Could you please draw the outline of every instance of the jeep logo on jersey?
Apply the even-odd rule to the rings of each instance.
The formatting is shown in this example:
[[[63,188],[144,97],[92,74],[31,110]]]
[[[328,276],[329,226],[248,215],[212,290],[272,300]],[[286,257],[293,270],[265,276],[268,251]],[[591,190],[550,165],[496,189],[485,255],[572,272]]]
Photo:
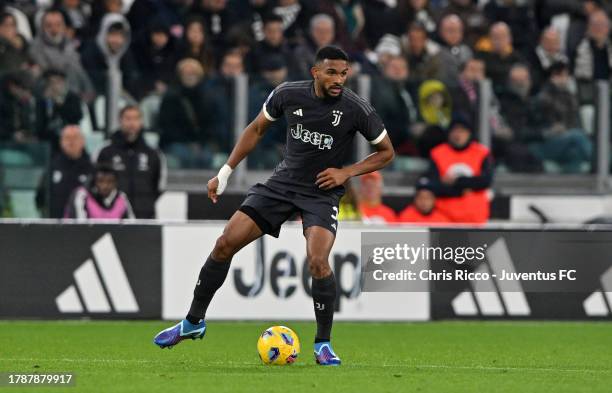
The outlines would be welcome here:
[[[302,124],[297,124],[296,127],[291,127],[291,134],[294,139],[301,140],[302,142],[309,143],[316,146],[320,149],[331,149],[333,142],[333,136],[316,132],[312,132],[308,130],[303,128]]]

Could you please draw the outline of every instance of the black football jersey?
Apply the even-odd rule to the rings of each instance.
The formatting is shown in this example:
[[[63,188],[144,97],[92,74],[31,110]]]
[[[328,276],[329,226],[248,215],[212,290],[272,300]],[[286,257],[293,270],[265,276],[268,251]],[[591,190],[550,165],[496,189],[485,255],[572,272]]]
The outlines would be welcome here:
[[[263,112],[268,120],[274,121],[284,116],[287,122],[287,135],[283,161],[278,165],[269,181],[311,189],[318,187],[315,183],[317,174],[328,168],[341,168],[345,157],[353,147],[353,138],[358,131],[372,144],[380,143],[386,134],[382,121],[370,104],[348,88],[344,88],[340,96],[320,98],[315,95],[314,81],[299,81],[297,82],[286,82],[278,86],[269,96],[263,106]]]

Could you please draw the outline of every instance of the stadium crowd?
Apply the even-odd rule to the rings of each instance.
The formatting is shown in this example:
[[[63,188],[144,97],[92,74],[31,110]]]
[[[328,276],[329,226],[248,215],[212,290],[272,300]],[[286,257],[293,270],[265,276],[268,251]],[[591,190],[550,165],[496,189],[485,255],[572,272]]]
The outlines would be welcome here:
[[[78,162],[80,172],[92,174],[94,167],[87,168],[88,152],[68,153],[63,141],[68,126],[79,124],[88,116],[94,130],[105,130],[105,124],[96,108],[107,92],[109,70],[120,70],[122,85],[121,100],[126,106],[121,113],[120,130],[107,130],[108,146],[95,155],[97,163],[111,165],[118,174],[118,183],[132,203],[136,217],[152,217],[152,202],[162,190],[165,177],[165,155],[172,166],[187,168],[218,167],[233,144],[233,77],[243,73],[249,74],[249,118],[254,118],[272,89],[287,80],[308,79],[316,50],[331,43],[346,49],[352,60],[350,86],[359,74],[368,74],[372,81],[370,100],[383,119],[399,158],[431,160],[431,168],[417,187],[424,200],[414,204],[427,207],[432,198],[481,200],[496,171],[581,173],[589,170],[593,157],[592,123],[595,98],[594,81],[611,79],[612,61],[609,17],[612,5],[606,0],[96,0],[0,0],[0,142],[21,143],[47,141],[55,153],[52,166]],[[279,120],[247,161],[252,168],[271,168],[282,154],[285,124]],[[491,155],[472,143],[480,125],[480,83],[487,78],[493,83],[485,122],[492,136]],[[468,158],[469,173],[448,173],[449,160]],[[454,147],[451,135],[456,127],[468,131],[468,143]],[[143,129],[158,136],[160,152],[143,138]],[[403,212],[400,216],[414,216],[416,212]]]

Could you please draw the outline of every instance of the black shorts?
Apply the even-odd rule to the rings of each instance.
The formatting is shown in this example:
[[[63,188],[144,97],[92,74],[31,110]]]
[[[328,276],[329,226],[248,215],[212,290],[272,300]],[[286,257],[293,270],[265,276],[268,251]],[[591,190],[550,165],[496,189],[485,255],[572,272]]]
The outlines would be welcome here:
[[[249,189],[248,193],[239,210],[248,215],[264,233],[278,238],[282,224],[296,214],[300,215],[302,219],[303,230],[312,226],[320,226],[327,229],[335,235],[338,223],[337,219],[340,195],[334,194],[322,194],[304,193],[271,186],[267,184],[258,183]]]

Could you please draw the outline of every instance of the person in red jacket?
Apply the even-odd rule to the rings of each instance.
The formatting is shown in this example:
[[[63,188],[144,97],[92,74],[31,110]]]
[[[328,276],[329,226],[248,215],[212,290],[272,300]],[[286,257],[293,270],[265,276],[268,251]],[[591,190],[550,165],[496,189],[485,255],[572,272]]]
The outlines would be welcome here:
[[[383,179],[381,174],[377,170],[360,176],[359,203],[359,208],[362,220],[367,223],[389,223],[396,222],[396,214],[394,210],[382,203],[382,195]]]
[[[431,189],[431,183],[429,179],[424,176],[417,181],[416,190],[412,204],[408,206],[399,214],[398,221],[404,223],[416,223],[439,224],[451,222],[448,218],[437,209],[435,205],[436,201],[435,195]]]
[[[491,155],[489,149],[476,141],[472,140],[472,127],[468,119],[464,116],[458,115],[451,122],[448,133],[448,142],[436,146],[430,153],[432,163],[429,174],[432,189],[437,196],[436,207],[454,223],[484,223],[488,220],[490,213],[490,200],[488,190],[493,180],[493,167]]]

